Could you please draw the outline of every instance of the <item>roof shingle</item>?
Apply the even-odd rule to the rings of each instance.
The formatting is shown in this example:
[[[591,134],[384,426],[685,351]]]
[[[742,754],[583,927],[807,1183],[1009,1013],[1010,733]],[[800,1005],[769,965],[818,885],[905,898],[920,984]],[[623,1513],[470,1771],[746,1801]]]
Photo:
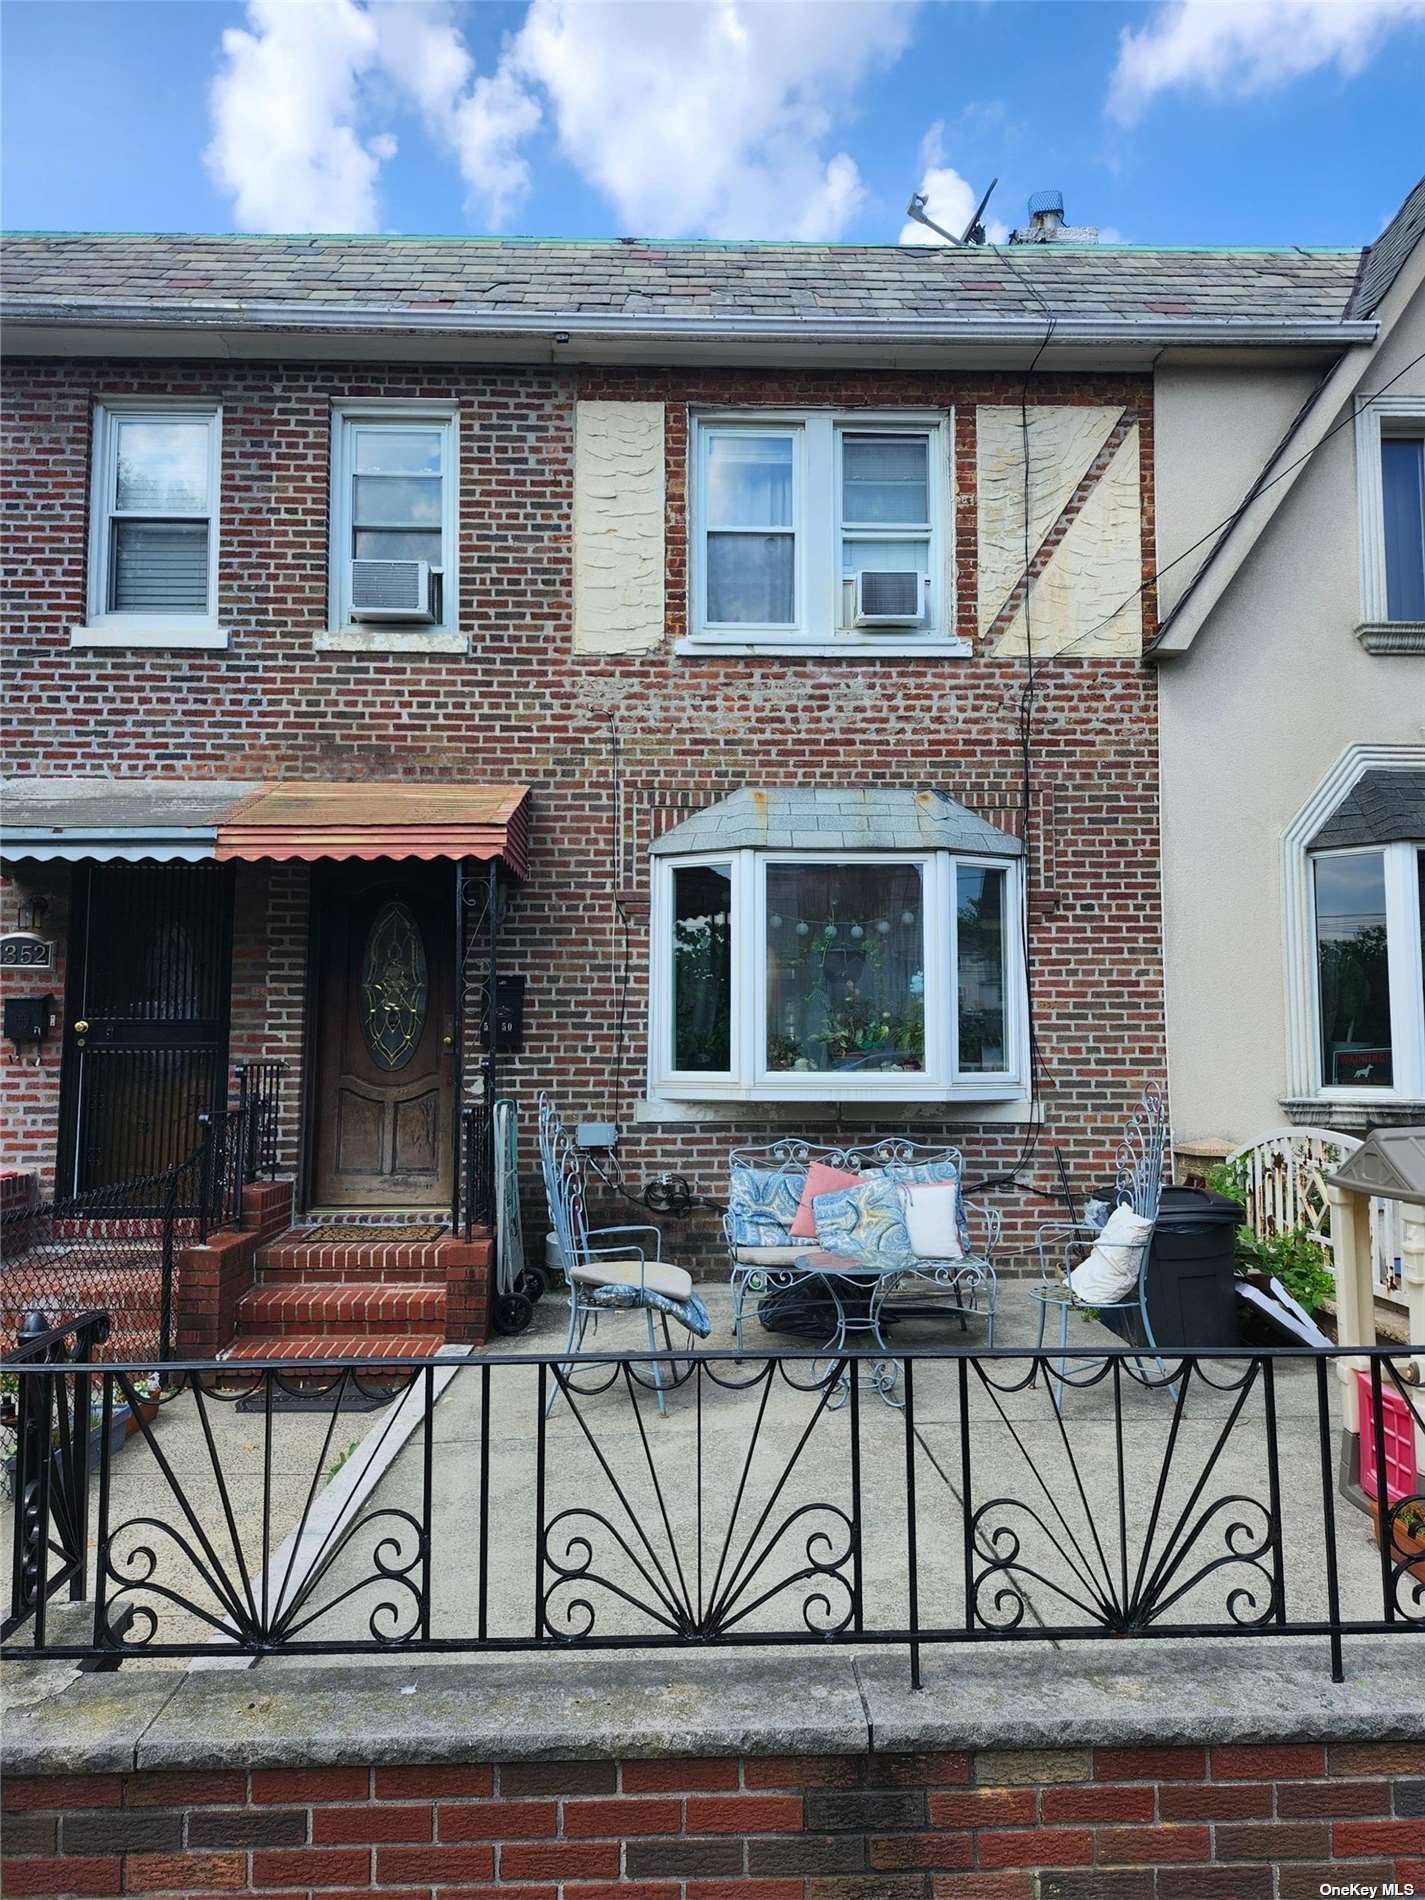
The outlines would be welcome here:
[[[1360,251],[1176,250],[1117,247],[1024,246],[1008,262],[990,247],[959,250],[935,247],[362,236],[239,236],[20,233],[4,240],[0,279],[11,307],[61,309],[126,306],[161,314],[222,307],[239,320],[244,306],[283,304],[315,314],[353,306],[380,313],[525,318],[622,316],[809,321],[819,317],[931,320],[959,315],[985,321],[1039,318],[1044,298],[1060,317],[1153,322],[1154,318],[1328,322],[1343,318],[1360,263]]]

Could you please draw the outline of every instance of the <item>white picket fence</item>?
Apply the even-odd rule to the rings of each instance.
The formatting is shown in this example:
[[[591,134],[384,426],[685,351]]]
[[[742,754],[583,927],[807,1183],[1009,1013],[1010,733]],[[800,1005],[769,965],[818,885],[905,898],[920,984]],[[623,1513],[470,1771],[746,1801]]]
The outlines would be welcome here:
[[[1247,1225],[1261,1238],[1299,1225],[1314,1235],[1335,1264],[1331,1233],[1325,1179],[1362,1145],[1357,1138],[1336,1130],[1298,1126],[1275,1131],[1235,1150],[1227,1158],[1229,1164],[1246,1160]],[[1400,1204],[1376,1198],[1371,1202],[1371,1228],[1376,1292],[1383,1298],[1400,1299]]]

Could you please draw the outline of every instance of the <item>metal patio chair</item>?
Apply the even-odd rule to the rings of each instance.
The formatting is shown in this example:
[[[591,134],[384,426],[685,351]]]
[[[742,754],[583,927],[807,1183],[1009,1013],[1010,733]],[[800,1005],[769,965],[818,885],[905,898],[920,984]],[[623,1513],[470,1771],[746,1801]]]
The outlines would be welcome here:
[[[616,1225],[591,1230],[587,1225],[585,1162],[547,1093],[539,1095],[539,1149],[550,1218],[570,1303],[566,1350],[572,1355],[580,1350],[591,1322],[596,1329],[600,1311],[644,1310],[650,1352],[659,1352],[654,1319],[661,1328],[665,1351],[674,1350],[668,1327],[670,1318],[687,1330],[691,1350],[693,1337],[707,1338],[712,1324],[686,1270],[663,1261],[660,1229],[651,1224]],[[659,1410],[666,1413],[666,1390],[691,1376],[693,1361],[652,1363],[648,1382],[656,1391]],[[551,1409],[560,1386],[557,1381],[545,1407]]]
[[[1153,1334],[1147,1300],[1147,1275],[1153,1240],[1151,1231],[1141,1248],[1134,1293],[1114,1302],[1081,1300],[1075,1293],[1069,1277],[1072,1269],[1098,1239],[1101,1230],[1085,1220],[1041,1225],[1036,1236],[1041,1279],[1030,1291],[1040,1306],[1036,1350],[1042,1352],[1050,1309],[1059,1312],[1058,1366],[1048,1375],[1050,1394],[1056,1409],[1062,1411],[1063,1387],[1077,1382],[1068,1371],[1068,1336],[1070,1315],[1121,1315],[1121,1324],[1109,1326],[1131,1344],[1143,1343],[1166,1387],[1170,1382]],[[1141,1216],[1157,1219],[1169,1142],[1166,1102],[1157,1084],[1150,1084],[1133,1112],[1117,1151],[1117,1205],[1127,1205]],[[1135,1326],[1141,1331],[1141,1342],[1129,1337]]]

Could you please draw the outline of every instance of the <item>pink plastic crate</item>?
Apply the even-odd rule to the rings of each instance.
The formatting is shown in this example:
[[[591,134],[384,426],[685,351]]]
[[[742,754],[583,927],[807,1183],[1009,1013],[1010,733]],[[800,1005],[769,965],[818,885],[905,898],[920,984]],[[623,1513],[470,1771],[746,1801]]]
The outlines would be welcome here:
[[[1419,1490],[1413,1419],[1407,1401],[1383,1379],[1381,1391],[1387,1501],[1393,1503]],[[1357,1371],[1357,1378],[1360,1419],[1360,1472],[1362,1488],[1368,1499],[1378,1497],[1378,1483],[1371,1379],[1368,1373]]]

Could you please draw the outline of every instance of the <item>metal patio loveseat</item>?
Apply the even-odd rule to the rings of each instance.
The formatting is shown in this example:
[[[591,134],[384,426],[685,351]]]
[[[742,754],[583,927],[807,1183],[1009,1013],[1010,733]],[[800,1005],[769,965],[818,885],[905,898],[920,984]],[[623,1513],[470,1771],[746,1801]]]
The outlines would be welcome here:
[[[735,1337],[741,1350],[746,1299],[790,1290],[812,1277],[803,1264],[818,1248],[816,1239],[796,1239],[789,1232],[803,1194],[808,1168],[815,1163],[864,1178],[879,1175],[904,1184],[961,1182],[962,1162],[959,1150],[891,1136],[841,1148],[793,1138],[731,1151],[728,1205],[722,1221],[730,1257]],[[996,1298],[994,1255],[1003,1222],[998,1208],[978,1210],[985,1237],[979,1249],[972,1244],[963,1197],[957,1197],[962,1256],[954,1259],[906,1255],[904,1264],[878,1271],[869,1289],[868,1325],[879,1339],[882,1324],[897,1317],[948,1315],[959,1317],[963,1331],[970,1316],[986,1322],[986,1345],[993,1346]]]

